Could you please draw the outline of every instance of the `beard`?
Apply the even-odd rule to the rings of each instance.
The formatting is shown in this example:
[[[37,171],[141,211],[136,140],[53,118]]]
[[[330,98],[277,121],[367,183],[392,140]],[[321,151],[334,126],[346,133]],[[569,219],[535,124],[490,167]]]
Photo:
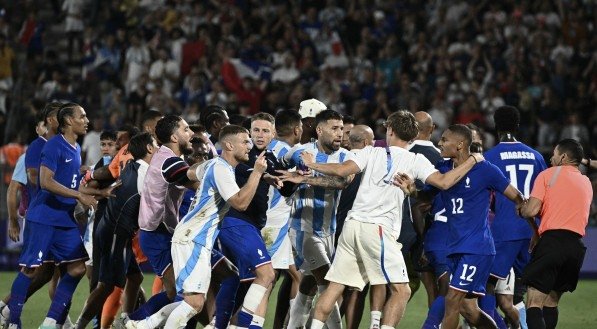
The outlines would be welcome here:
[[[180,150],[183,155],[190,155],[194,153],[192,146],[189,142],[185,142],[185,143],[180,145]]]

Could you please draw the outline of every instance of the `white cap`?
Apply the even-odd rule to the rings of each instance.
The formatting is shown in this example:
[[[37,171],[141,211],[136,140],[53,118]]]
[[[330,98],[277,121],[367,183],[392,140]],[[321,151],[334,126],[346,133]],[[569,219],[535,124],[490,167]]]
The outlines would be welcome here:
[[[313,99],[308,99],[301,102],[300,104],[299,111],[298,111],[302,118],[314,117],[321,112],[327,109],[326,105],[320,101],[316,99],[312,98]]]

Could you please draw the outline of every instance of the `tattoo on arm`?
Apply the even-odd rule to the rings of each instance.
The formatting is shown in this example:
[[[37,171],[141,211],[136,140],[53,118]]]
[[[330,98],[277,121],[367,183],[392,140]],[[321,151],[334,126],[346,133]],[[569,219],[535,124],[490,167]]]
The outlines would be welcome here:
[[[348,179],[344,177],[328,176],[316,176],[314,177],[308,177],[305,182],[306,183],[315,186],[326,188],[337,189],[341,189],[345,188],[348,184]]]

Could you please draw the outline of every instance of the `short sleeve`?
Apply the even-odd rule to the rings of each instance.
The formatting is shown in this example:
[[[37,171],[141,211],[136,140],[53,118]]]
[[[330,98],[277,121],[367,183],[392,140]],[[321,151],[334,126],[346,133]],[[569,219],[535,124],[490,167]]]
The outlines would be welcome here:
[[[51,170],[51,171],[55,173],[57,169],[61,153],[59,148],[54,147],[54,143],[49,142],[45,144],[45,145],[41,153],[41,161],[40,166],[44,166]]]
[[[367,146],[364,148],[359,150],[355,150],[355,153],[349,159],[345,159],[345,161],[350,160],[354,161],[361,171],[363,171],[366,167],[371,154],[373,150],[373,146]]]
[[[488,164],[487,169],[487,174],[485,175],[488,179],[489,186],[494,190],[503,193],[506,189],[510,183],[509,179],[505,176],[499,168],[492,164],[485,162]]]
[[[535,198],[542,201],[543,202],[545,197],[547,184],[547,179],[546,181],[548,169],[547,170],[540,173],[539,174],[536,179],[532,190],[530,196],[531,197]]]
[[[28,169],[34,169],[38,170],[40,165],[41,149],[40,150],[41,145],[37,141],[32,144],[32,145],[27,151],[26,153],[27,155],[25,159],[25,168]]]
[[[438,171],[432,163],[422,154],[415,154],[415,167],[414,178],[422,182],[425,182],[429,176]]]
[[[292,148],[283,156],[283,162],[287,168],[293,168],[297,166],[300,162],[301,161],[300,156],[301,152],[305,149],[304,148],[300,146],[296,146]]]
[[[112,175],[112,177],[117,178],[120,176],[120,156],[123,154],[120,152],[118,152],[114,158],[112,160],[108,166],[108,168],[110,172]]]
[[[214,178],[216,187],[219,193],[226,202],[233,196],[239,192],[240,190],[236,182],[234,172],[232,168],[219,163],[214,164]]]
[[[25,154],[22,154],[18,159],[13,172],[12,179],[13,180],[18,182],[24,185],[27,183],[27,176],[25,166]]]
[[[174,183],[179,185],[183,185],[188,179],[187,174],[187,170],[189,169],[189,165],[180,157],[170,157],[164,161],[161,169],[162,175],[168,183]]]

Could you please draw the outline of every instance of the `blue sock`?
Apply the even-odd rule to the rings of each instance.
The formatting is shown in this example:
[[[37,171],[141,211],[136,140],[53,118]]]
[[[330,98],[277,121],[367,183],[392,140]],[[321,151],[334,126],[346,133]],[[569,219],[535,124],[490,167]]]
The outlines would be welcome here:
[[[161,292],[151,297],[149,300],[133,313],[129,314],[129,319],[134,320],[143,320],[148,317],[160,310],[163,306],[167,305],[172,302],[167,296],[166,292]]]
[[[57,319],[56,323],[59,325],[63,325],[65,322],[68,316],[72,302],[69,302],[67,306],[64,310],[62,314],[60,315],[59,319]]]
[[[493,318],[496,323],[498,328],[501,329],[508,329],[508,328],[503,318],[497,310],[497,308],[494,312],[494,316]]]
[[[237,327],[242,328],[249,328],[251,324],[253,318],[252,314],[247,312],[243,309],[238,313],[237,320]]]
[[[215,318],[216,316],[215,327],[217,329],[223,329],[227,328],[231,317],[234,311],[235,303],[235,298],[240,282],[238,276],[230,276],[223,280],[221,284],[220,288],[216,297],[216,311]]]
[[[495,295],[487,294],[486,295],[480,298],[479,297],[478,303],[479,301],[479,307],[487,314],[498,324],[498,328],[502,329],[505,328],[505,322],[501,319],[497,319],[502,317],[499,314],[496,309],[496,300]],[[504,325],[504,327],[499,326],[500,320]]]
[[[438,328],[442,321],[444,316],[445,310],[445,296],[438,296],[432,303],[429,309],[427,318],[423,324],[422,329],[434,329]]]
[[[26,299],[28,289],[31,283],[32,279],[28,277],[21,272],[18,272],[17,276],[13,282],[11,289],[11,297],[8,303],[8,306],[10,310],[10,316],[9,323],[19,324],[18,325],[20,328],[20,316]]]
[[[79,277],[76,278],[71,276],[67,273],[64,273],[61,277],[57,286],[54,297],[51,304],[50,308],[47,314],[47,317],[58,321],[69,304],[70,304],[72,297],[81,278]]]

